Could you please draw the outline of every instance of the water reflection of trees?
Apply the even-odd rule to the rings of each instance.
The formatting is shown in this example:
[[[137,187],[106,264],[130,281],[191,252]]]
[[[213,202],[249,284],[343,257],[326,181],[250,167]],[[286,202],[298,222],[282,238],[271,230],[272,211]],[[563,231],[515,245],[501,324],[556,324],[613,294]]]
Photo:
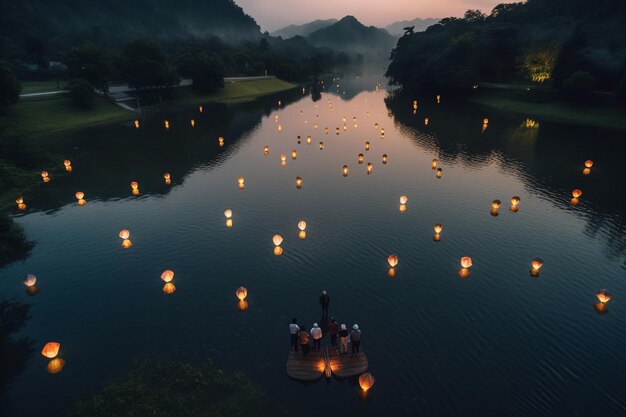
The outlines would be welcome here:
[[[626,166],[621,160],[626,151],[626,144],[620,136],[620,132],[551,123],[539,121],[539,126],[527,122],[525,117],[452,100],[444,97],[441,105],[437,105],[435,99],[430,97],[419,100],[418,111],[413,115],[412,103],[414,99],[400,93],[390,95],[386,100],[387,107],[391,112],[398,127],[420,147],[437,154],[437,158],[448,165],[461,164],[468,169],[479,169],[496,161],[503,172],[512,173],[522,179],[530,193],[539,194],[563,210],[573,210],[568,200],[573,188],[580,188],[584,191],[583,202],[574,212],[586,220],[586,233],[590,236],[604,240],[607,256],[618,257],[626,253],[626,193],[622,192],[620,183],[626,176]],[[595,163],[591,175],[582,175],[583,162],[591,158]],[[487,129],[481,134],[484,117],[490,118]],[[429,118],[428,126],[424,124],[425,116]]]
[[[78,131],[63,140],[62,149],[54,149],[55,154],[65,155],[72,160],[74,171],[63,178],[56,178],[30,196],[29,210],[56,211],[73,200],[74,193],[79,190],[85,192],[87,201],[96,199],[107,200],[130,196],[130,181],[138,181],[141,195],[166,195],[177,185],[181,185],[189,174],[199,168],[210,170],[222,164],[230,158],[260,124],[263,119],[279,108],[279,98],[283,107],[304,97],[301,90],[295,89],[276,96],[268,96],[253,102],[235,105],[205,104],[201,114],[197,108],[184,111],[167,111],[155,112],[141,121],[141,128],[136,130],[132,124],[92,128]],[[163,178],[164,171],[171,173],[171,184],[166,185]],[[219,146],[218,139],[221,135],[225,139],[223,148]],[[164,119],[169,121],[170,129],[164,129]],[[195,120],[195,126],[191,127],[191,119]]]

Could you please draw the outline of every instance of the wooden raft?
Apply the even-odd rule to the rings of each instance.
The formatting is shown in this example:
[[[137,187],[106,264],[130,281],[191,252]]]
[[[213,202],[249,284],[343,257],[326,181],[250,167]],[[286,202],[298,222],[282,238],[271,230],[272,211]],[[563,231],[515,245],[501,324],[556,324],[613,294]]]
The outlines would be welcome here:
[[[303,355],[300,350],[297,354],[290,350],[287,363],[287,374],[292,378],[298,380],[311,382],[320,379],[324,373],[327,362],[333,374],[339,378],[346,378],[360,375],[368,370],[368,361],[365,354],[362,350],[359,355],[353,357],[350,353],[339,355],[338,351],[338,347],[327,346],[318,351],[310,350],[307,355]]]
[[[321,350],[317,351],[310,349],[307,355],[303,355],[301,349],[299,352],[295,353],[291,350],[288,357],[287,366],[287,374],[292,378],[303,381],[315,381],[321,378],[325,369],[325,362],[324,347]]]
[[[328,353],[327,351],[328,358],[332,372],[337,378],[346,378],[359,375],[367,371],[369,365],[368,360],[364,352],[361,349],[359,355],[353,357],[350,352],[351,350],[349,345],[348,353],[339,355],[338,351],[339,351],[338,347],[328,346]]]

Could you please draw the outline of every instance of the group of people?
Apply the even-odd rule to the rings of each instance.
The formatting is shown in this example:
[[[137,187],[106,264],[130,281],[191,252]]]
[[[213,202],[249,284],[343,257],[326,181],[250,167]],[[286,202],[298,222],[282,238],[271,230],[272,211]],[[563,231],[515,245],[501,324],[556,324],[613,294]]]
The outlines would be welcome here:
[[[350,341],[352,356],[358,355],[360,350],[361,334],[358,324],[354,324],[350,332],[345,324],[339,325],[334,317],[331,317],[327,327],[327,331],[330,336],[331,346],[338,346],[338,340],[340,344],[340,354],[348,354],[348,340]],[[313,350],[321,350],[321,341],[324,335],[322,330],[317,323],[313,323],[313,326],[308,333],[304,325],[298,325],[296,318],[293,318],[289,328],[291,340],[291,348],[297,353],[300,346],[304,356],[308,353],[312,345]],[[325,289],[321,295],[319,301],[322,307],[322,311],[323,317],[327,317],[330,299]]]

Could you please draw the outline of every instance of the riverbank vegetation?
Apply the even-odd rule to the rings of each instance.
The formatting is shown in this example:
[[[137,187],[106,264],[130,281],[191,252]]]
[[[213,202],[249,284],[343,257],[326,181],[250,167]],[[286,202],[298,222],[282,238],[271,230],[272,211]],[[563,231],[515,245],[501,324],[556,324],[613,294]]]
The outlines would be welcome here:
[[[73,405],[67,413],[67,417],[88,416],[92,417],[127,416],[145,416],[164,417],[169,416],[224,417],[247,417],[284,416],[293,415],[269,399],[264,391],[242,374],[223,371],[217,368],[209,361],[197,366],[182,362],[166,360],[145,359],[136,363],[130,371],[118,381],[110,382],[94,395]]]
[[[446,18],[421,33],[408,33],[400,39],[391,56],[392,60],[387,71],[391,83],[412,91],[450,92],[470,94],[480,82],[509,83],[522,83],[559,92],[562,98],[574,102],[581,102],[592,95],[593,89],[609,92],[614,103],[623,103],[626,74],[626,8],[620,0],[600,0],[596,2],[581,0],[530,0],[522,3],[500,4],[488,15],[476,10],[468,10],[463,18]]]

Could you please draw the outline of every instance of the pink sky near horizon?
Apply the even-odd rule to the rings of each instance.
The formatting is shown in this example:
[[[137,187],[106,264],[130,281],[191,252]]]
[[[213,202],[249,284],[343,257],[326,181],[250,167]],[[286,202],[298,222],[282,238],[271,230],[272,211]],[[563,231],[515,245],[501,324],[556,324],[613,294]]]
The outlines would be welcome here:
[[[467,9],[480,9],[487,13],[491,11],[495,5],[505,2],[514,2],[514,0],[350,0],[234,0],[243,10],[254,18],[263,30],[273,31],[291,24],[302,24],[318,19],[342,18],[347,15],[353,15],[364,24],[383,27],[400,20],[411,20],[417,18],[439,18],[453,16],[462,16]]]

